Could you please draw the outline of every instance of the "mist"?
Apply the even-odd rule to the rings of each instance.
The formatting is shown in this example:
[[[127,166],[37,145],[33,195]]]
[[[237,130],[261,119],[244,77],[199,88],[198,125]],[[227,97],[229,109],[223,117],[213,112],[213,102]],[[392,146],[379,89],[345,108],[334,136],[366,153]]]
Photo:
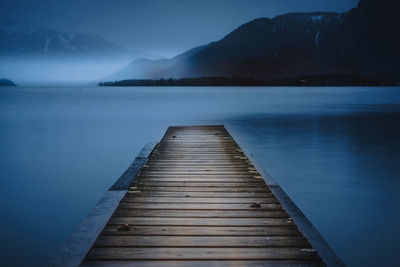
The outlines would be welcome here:
[[[130,58],[121,58],[112,60],[101,58],[82,58],[84,59],[74,58],[57,57],[47,58],[36,57],[22,58],[15,58],[9,57],[0,59],[0,77],[9,78],[18,85],[25,86],[55,86],[84,85],[95,84],[99,81],[105,79],[106,77],[122,68],[134,59]]]

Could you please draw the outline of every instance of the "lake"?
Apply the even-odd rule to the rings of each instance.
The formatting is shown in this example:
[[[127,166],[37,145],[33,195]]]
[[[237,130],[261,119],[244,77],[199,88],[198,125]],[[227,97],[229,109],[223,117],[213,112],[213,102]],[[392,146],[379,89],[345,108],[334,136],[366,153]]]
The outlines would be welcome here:
[[[0,89],[0,248],[2,266],[41,266],[64,242],[95,205],[105,192],[128,166],[146,142],[159,140],[169,125],[223,124],[254,154],[258,161],[284,189],[320,232],[346,264],[350,266],[394,266],[398,261],[398,245],[400,241],[400,138],[400,88],[347,87],[337,88],[277,87],[261,88],[233,87],[144,87],[30,88],[4,87]]]

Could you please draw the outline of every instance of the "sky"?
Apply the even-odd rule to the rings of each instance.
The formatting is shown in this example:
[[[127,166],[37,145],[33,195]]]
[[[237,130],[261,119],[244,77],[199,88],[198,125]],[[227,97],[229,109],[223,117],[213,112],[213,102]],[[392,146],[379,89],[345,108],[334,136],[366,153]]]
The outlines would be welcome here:
[[[358,0],[202,0],[79,0],[0,0],[0,18],[14,19],[29,23],[37,24],[48,28],[70,32],[80,32],[100,35],[129,49],[135,49],[165,57],[171,57],[197,46],[218,40],[242,24],[260,17],[272,17],[290,12],[329,11],[342,12],[349,10],[357,5]]]

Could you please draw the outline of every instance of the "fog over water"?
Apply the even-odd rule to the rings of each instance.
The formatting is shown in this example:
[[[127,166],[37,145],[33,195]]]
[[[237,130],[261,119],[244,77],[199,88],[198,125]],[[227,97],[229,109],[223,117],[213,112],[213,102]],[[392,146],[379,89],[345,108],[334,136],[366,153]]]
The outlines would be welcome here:
[[[99,58],[100,59],[73,59],[59,58],[55,57],[50,59],[34,58],[3,58],[0,62],[0,76],[13,80],[17,85],[28,86],[52,86],[56,85],[61,86],[76,85],[95,84],[99,81],[106,80],[113,73],[118,71],[132,60],[129,58],[112,60]]]
[[[334,88],[298,88],[194,87],[170,87],[100,88],[92,87],[70,88],[7,88],[0,89],[0,211],[3,215],[0,224],[0,254],[3,266],[42,266],[50,256],[71,234],[105,192],[128,166],[146,142],[160,140],[169,125],[225,124],[236,139],[245,144],[265,169],[273,176],[321,233],[348,266],[394,266],[398,258],[400,195],[400,88]]]

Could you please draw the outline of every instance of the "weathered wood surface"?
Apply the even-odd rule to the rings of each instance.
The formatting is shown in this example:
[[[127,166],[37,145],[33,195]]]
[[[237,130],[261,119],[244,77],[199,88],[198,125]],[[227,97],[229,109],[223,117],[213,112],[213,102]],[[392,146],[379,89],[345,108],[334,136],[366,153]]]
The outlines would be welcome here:
[[[119,231],[114,225],[109,225],[104,228],[102,235],[124,235],[122,236],[140,235],[153,236],[151,235],[162,236],[296,236],[300,235],[295,225],[286,227],[255,226],[246,227],[248,226],[235,227],[221,226],[216,227],[204,226],[138,226],[130,226],[127,231]]]
[[[302,261],[278,260],[280,261],[274,260],[170,260],[166,262],[165,260],[133,260],[135,261],[109,260],[104,261],[98,260],[85,261],[84,266],[89,267],[135,267],[139,266],[144,267],[158,267],[162,266],[177,267],[192,267],[207,266],[230,267],[244,267],[248,266],[255,267],[288,267],[301,266],[306,267],[321,266],[321,263],[316,261]]]
[[[170,127],[130,186],[129,189],[83,262],[83,266],[264,266],[319,266],[324,264],[314,249],[298,230],[295,224],[255,168],[223,126],[195,126],[191,127]]]

